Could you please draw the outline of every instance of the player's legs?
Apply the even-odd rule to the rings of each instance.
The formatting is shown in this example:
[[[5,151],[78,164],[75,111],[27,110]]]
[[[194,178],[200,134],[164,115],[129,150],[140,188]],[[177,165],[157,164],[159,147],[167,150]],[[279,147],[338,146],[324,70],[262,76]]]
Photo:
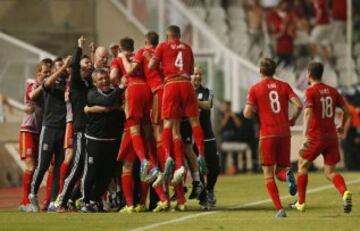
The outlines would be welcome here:
[[[164,118],[163,123],[162,139],[164,150],[165,164],[165,168],[164,173],[165,175],[169,180],[172,169],[173,162],[174,162],[171,154],[173,149],[173,145],[172,140],[173,140],[172,133],[172,128],[174,125],[176,121],[175,119],[165,119]]]
[[[206,163],[208,168],[208,173],[206,177],[206,186],[208,202],[211,207],[215,207],[216,203],[216,199],[214,189],[218,176],[220,172],[219,156],[217,150],[217,145],[215,140],[211,141],[205,142],[204,148],[205,154]]]
[[[298,210],[304,211],[305,208],[306,190],[308,182],[308,169],[312,162],[300,156],[298,162],[298,173],[297,177],[298,189],[298,199],[297,203],[298,205],[295,204],[296,207],[297,205]]]
[[[62,191],[64,184],[65,178],[67,177],[69,170],[70,165],[73,157],[73,126],[71,122],[69,123],[67,123],[66,128],[64,140],[64,143],[65,155],[63,163],[61,164],[60,171],[60,181],[59,192],[63,192]]]
[[[126,205],[120,212],[129,213],[133,212],[133,208],[134,198],[133,199],[134,183],[132,173],[133,169],[133,165],[136,157],[134,152],[132,148],[129,148],[127,154],[123,162],[122,172],[121,179],[122,189],[124,194]]]

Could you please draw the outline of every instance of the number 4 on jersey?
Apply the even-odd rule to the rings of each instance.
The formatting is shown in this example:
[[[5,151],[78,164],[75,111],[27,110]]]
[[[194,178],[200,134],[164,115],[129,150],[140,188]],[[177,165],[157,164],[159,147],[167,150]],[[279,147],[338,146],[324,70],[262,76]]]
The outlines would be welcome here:
[[[179,68],[182,72],[183,68],[183,60],[182,51],[179,51],[176,58],[175,63],[174,62],[175,67]]]

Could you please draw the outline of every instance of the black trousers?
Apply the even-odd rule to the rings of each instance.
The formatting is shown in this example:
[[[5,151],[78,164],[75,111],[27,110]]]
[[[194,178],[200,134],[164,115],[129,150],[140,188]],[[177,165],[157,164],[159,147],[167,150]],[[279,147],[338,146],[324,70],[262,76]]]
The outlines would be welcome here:
[[[220,166],[219,155],[217,149],[217,145],[216,140],[212,140],[208,141],[204,141],[204,150],[205,158],[208,170],[208,173],[206,179],[206,186],[207,190],[213,190],[215,185],[217,181],[218,176],[220,172]]]
[[[84,134],[84,132],[75,132],[73,136],[74,138],[74,143],[73,147],[74,153],[75,154],[72,161],[71,170],[68,176],[65,180],[63,189],[61,193],[61,206],[65,206],[71,195],[77,182],[81,177],[83,173],[85,162],[85,146],[86,140]]]
[[[45,174],[48,169],[53,156],[55,156],[55,163],[54,167],[53,178],[54,178],[52,187],[51,202],[56,200],[59,188],[60,167],[64,157],[64,151],[63,147],[64,141],[65,128],[55,128],[51,127],[43,126],[40,134],[39,145],[38,161],[37,166],[34,173],[32,182],[31,187],[31,193],[36,195],[38,192],[41,183]]]
[[[117,153],[118,153],[120,143],[119,140],[113,141],[104,141],[86,138],[86,155],[84,172],[81,184],[84,203],[89,203],[90,200],[100,202],[101,200],[101,195],[106,191],[109,184],[113,175],[116,164]]]

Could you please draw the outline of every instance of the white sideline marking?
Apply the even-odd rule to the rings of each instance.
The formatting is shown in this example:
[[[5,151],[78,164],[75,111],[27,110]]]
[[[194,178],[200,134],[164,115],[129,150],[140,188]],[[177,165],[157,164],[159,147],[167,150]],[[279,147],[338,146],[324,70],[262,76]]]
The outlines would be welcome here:
[[[142,231],[147,230],[165,225],[174,223],[178,223],[184,221],[199,217],[211,215],[217,213],[223,212],[225,210],[216,210],[218,211],[205,212],[184,216],[179,218],[166,221],[152,224],[137,228],[131,230],[134,231]],[[268,199],[264,200],[256,201],[244,204],[237,205],[229,207],[228,209],[233,209],[244,208],[253,206],[269,202],[272,200]],[[333,188],[334,187],[331,183],[331,185],[327,185],[308,190],[306,194],[311,194]],[[353,180],[346,182],[347,184],[348,185],[360,183],[360,179],[355,179],[357,180]],[[285,196],[282,196],[281,199],[286,199],[292,197],[289,195]]]

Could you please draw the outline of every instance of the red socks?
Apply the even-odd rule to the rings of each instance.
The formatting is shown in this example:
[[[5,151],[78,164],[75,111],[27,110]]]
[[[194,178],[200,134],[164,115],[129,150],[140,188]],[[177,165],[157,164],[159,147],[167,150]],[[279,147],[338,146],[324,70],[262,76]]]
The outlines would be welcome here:
[[[163,128],[162,134],[163,148],[164,146],[165,156],[165,160],[169,157],[171,156],[172,144],[172,133],[170,128]]]
[[[342,196],[347,189],[344,179],[341,174],[337,174],[333,177],[333,181],[332,179],[334,185],[338,191],[339,191]]]
[[[298,202],[299,204],[303,204],[305,201],[306,194],[306,190],[308,182],[308,174],[300,174],[297,176],[298,192]]]
[[[176,195],[177,203],[178,205],[182,205],[185,204],[186,200],[184,194],[184,192],[183,183],[180,183],[174,186],[174,190]]]
[[[286,169],[283,168],[281,169],[276,172],[276,175],[277,179],[283,182],[284,182],[286,181],[287,173]]]
[[[198,149],[200,155],[204,155],[204,138],[202,128],[200,126],[196,126],[192,128],[192,132],[193,134],[194,140]]]
[[[156,153],[157,149],[156,148],[156,144],[154,139],[152,138],[148,139],[146,139],[147,150],[148,152],[149,161],[151,162],[152,168],[158,166],[158,161]]]
[[[273,178],[269,178],[265,180],[265,183],[269,194],[271,198],[276,209],[277,210],[282,209],[281,201],[280,200],[277,186]]]
[[[164,191],[162,185],[159,185],[155,188],[154,189],[158,196],[160,201],[162,202],[167,201],[168,201],[168,197]]]
[[[137,156],[141,162],[143,162],[145,158],[145,148],[143,139],[141,135],[142,134],[131,134],[132,141],[133,145],[133,147]]]
[[[23,197],[21,203],[22,205],[26,205],[26,204],[30,203],[28,197],[28,196],[30,192],[30,186],[32,178],[33,172],[34,171],[31,171],[25,170],[23,176]]]
[[[164,171],[165,165],[165,160],[166,162],[164,149],[162,141],[157,141],[157,157],[158,161],[161,171]]]
[[[173,140],[174,146],[175,164],[175,168],[177,169],[183,166],[183,161],[184,153],[183,142],[181,138],[176,138],[178,139]]]
[[[53,181],[53,173],[52,171],[48,171],[48,174],[46,184],[45,200],[45,201],[50,202],[51,200],[51,192]]]
[[[132,175],[129,173],[123,173],[121,177],[122,188],[126,202],[126,205],[129,206],[133,206],[133,182]]]
[[[69,165],[67,163],[63,162],[60,168],[60,172],[59,187],[59,192],[61,193],[63,189],[65,179],[67,176],[69,168]]]

